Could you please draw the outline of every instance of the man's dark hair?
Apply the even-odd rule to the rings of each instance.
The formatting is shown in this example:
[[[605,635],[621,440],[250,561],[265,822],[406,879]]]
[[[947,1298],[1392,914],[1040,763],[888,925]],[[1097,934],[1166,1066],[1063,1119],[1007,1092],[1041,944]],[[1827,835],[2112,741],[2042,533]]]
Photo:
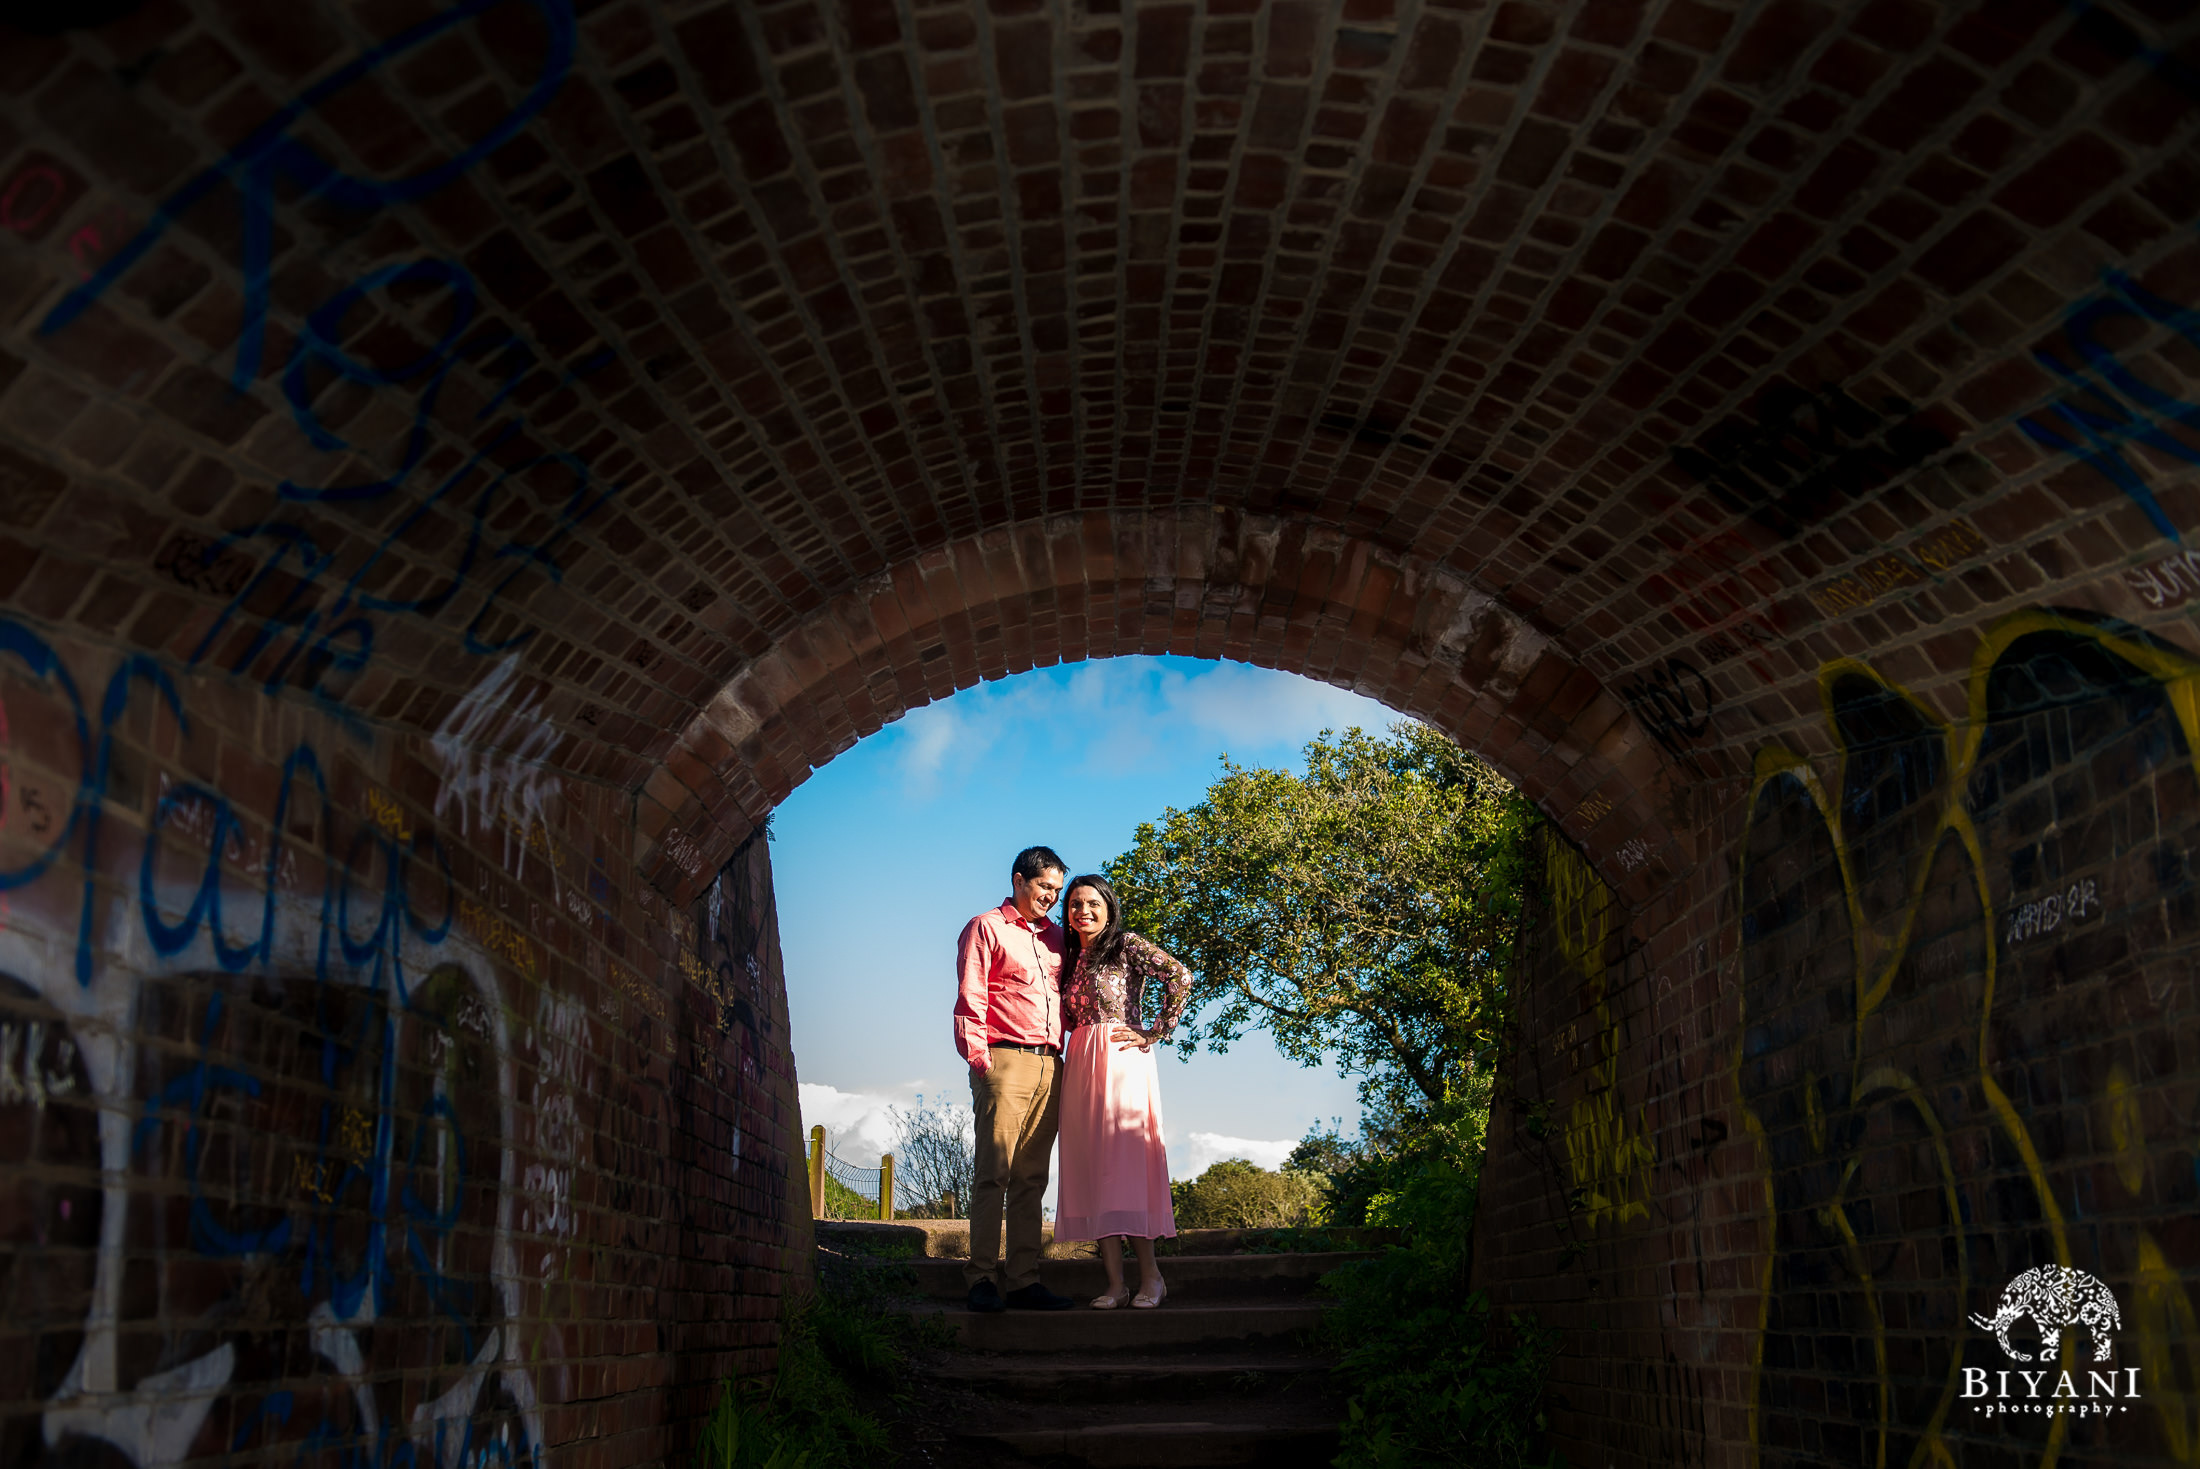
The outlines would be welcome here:
[[[1017,854],[1012,866],[1012,873],[1028,882],[1036,879],[1049,867],[1066,873],[1067,869],[1063,859],[1048,846],[1039,845],[1026,848]]]

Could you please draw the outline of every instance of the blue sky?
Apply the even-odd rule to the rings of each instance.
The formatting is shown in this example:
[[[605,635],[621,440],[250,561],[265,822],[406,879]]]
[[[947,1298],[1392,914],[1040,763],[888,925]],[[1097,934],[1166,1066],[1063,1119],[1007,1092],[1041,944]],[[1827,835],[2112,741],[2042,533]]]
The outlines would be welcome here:
[[[1127,657],[1043,669],[969,689],[912,713],[829,762],[777,808],[772,849],[805,1126],[823,1122],[848,1162],[871,1162],[891,1138],[886,1106],[937,1096],[968,1103],[966,1072],[951,1044],[955,939],[969,916],[1004,899],[1013,854],[1033,842],[1054,846],[1076,872],[1094,870],[1129,846],[1136,825],[1201,799],[1226,751],[1238,763],[1302,769],[1301,747],[1324,728],[1387,728],[1397,717],[1377,702],[1288,673],[1180,657]],[[1204,1049],[1189,1062],[1163,1057],[1161,1087],[1172,1175],[1189,1176],[1222,1156],[1247,1156],[1272,1167],[1313,1124],[1358,1117],[1353,1085],[1330,1070],[1300,1068],[1255,1034],[1218,1056]]]

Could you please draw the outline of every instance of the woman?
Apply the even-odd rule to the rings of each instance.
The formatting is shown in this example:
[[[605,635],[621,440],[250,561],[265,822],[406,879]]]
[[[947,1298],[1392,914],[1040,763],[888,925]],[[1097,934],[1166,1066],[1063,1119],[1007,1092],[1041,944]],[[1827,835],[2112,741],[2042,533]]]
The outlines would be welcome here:
[[[1104,878],[1090,874],[1073,879],[1064,900],[1063,1017],[1072,1028],[1066,1045],[1060,1108],[1060,1181],[1055,1229],[1056,1240],[1097,1239],[1109,1289],[1090,1303],[1098,1309],[1157,1307],[1167,1290],[1154,1258],[1154,1239],[1176,1234],[1164,1145],[1153,1045],[1174,1030],[1189,997],[1192,976],[1183,965],[1148,940],[1123,928],[1118,898]],[[1140,1271],[1140,1290],[1131,1298],[1124,1280],[1121,1243],[1133,1239]],[[1137,1024],[1150,1006],[1158,1016],[1148,1028]]]

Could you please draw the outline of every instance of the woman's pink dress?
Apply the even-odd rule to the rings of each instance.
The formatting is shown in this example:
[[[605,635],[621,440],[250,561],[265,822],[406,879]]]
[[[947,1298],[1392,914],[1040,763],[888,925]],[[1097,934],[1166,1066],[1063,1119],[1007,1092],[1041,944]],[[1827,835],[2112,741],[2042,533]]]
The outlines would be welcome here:
[[[1094,1239],[1111,1236],[1162,1237],[1176,1234],[1163,1136],[1155,1053],[1107,1039],[1116,1023],[1138,1028],[1147,994],[1159,990],[1159,1018],[1148,1031],[1158,1041],[1176,1026],[1189,996],[1192,978],[1183,965],[1147,939],[1127,933],[1120,958],[1107,965],[1092,965],[1082,955],[1063,992],[1065,1018],[1073,1027],[1066,1044],[1059,1117],[1060,1179],[1055,1225],[1056,1240]]]

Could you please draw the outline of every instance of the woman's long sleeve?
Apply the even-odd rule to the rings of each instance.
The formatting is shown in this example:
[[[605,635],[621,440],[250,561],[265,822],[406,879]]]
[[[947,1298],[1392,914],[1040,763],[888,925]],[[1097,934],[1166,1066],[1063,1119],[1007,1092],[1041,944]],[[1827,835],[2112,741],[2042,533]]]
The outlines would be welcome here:
[[[1162,991],[1159,1014],[1149,1032],[1155,1041],[1164,1040],[1174,1030],[1187,1006],[1192,988],[1192,975],[1186,966],[1155,944],[1139,935],[1126,935],[1125,949],[1130,971],[1140,982],[1141,994],[1134,1008],[1146,1010],[1148,986],[1158,983]]]

